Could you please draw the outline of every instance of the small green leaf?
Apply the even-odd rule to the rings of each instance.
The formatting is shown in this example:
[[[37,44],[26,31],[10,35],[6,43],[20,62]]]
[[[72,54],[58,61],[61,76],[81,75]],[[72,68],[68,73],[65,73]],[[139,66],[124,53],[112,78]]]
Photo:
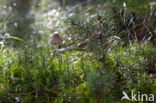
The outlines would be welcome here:
[[[11,38],[22,42],[26,42],[24,40],[18,37],[12,36],[9,37]]]

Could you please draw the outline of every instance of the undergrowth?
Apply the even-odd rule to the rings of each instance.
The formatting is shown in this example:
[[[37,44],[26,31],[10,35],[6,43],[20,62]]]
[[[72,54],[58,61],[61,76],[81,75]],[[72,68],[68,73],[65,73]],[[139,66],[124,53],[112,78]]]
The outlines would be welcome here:
[[[53,101],[61,103],[66,102],[76,103],[81,102],[81,103],[92,102],[106,102],[111,103],[113,99],[115,103],[115,101],[120,101],[122,91],[124,90],[128,92],[132,90],[139,91],[143,93],[151,93],[155,94],[155,79],[151,77],[153,75],[148,73],[148,69],[151,69],[150,66],[156,66],[155,61],[153,57],[156,50],[150,46],[146,45],[140,47],[136,45],[132,48],[132,47],[119,48],[110,52],[107,55],[105,64],[99,62],[95,59],[91,58],[93,54],[77,52],[78,51],[71,51],[70,54],[68,53],[53,55],[50,53],[51,49],[43,47],[28,47],[15,51],[8,49],[4,49],[0,51],[1,53],[0,63],[1,69],[1,77],[0,82],[1,90],[1,101],[18,101],[14,98],[17,97],[25,103],[32,102],[34,101],[44,103]],[[74,58],[80,58],[75,61],[71,61]]]
[[[71,11],[66,14],[64,12],[53,10],[35,21],[38,29],[42,28],[41,33],[46,35],[41,35],[41,41],[34,42],[35,40],[29,43],[21,42],[22,47],[14,48],[8,47],[5,44],[5,39],[0,45],[0,103],[34,103],[32,102],[41,103],[120,103],[121,101],[123,91],[129,94],[132,90],[137,93],[138,92],[156,95],[156,82],[155,78],[156,60],[156,49],[150,40],[149,31],[145,33],[149,35],[145,39],[140,41],[136,39],[131,31],[134,28],[126,24],[123,20],[122,16],[126,15],[128,21],[130,15],[128,11],[124,12],[125,14],[121,14],[114,15],[115,11],[113,11],[114,7],[113,5],[99,6],[98,7],[92,6],[84,11],[80,8],[76,8],[76,12],[70,13]],[[69,50],[60,53],[47,42],[50,31],[60,31],[66,42],[63,46],[67,47],[72,45],[77,46]],[[149,25],[150,30],[154,30],[153,24]],[[119,21],[114,18],[116,16],[121,16]],[[43,25],[41,24],[42,19],[46,23]],[[133,26],[138,26],[136,21]],[[50,30],[50,26],[52,26],[54,30]],[[131,38],[126,38],[128,34]],[[123,103],[129,103],[127,100]],[[42,26],[47,29],[43,30]],[[51,14],[58,14],[54,16]],[[68,15],[68,17],[62,15]],[[49,18],[55,18],[53,20]],[[60,28],[64,28],[61,31]],[[77,45],[78,44],[84,44],[82,45]]]

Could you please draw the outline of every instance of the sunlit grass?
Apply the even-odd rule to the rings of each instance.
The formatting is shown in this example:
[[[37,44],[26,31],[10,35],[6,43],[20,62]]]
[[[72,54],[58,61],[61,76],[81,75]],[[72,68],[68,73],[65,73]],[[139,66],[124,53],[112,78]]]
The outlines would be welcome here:
[[[118,80],[118,88],[127,88],[126,86],[130,86],[129,89],[131,89],[134,84],[135,87],[135,83],[131,84],[131,80],[139,81],[136,86],[138,86],[133,88],[139,89],[142,84],[143,80],[141,80],[144,75],[143,74],[145,67],[146,58],[147,54],[141,55],[136,55],[140,50],[141,48],[145,50],[152,50],[152,48],[145,46],[146,47],[138,47],[134,49],[130,48],[122,48],[118,50],[113,51],[108,54],[108,60],[104,67],[102,63],[101,63],[92,58],[92,54],[88,53],[84,53],[73,51],[61,54],[51,55],[52,49],[44,47],[29,47],[12,51],[12,50],[1,51],[1,60],[0,64],[1,68],[1,75],[0,81],[1,91],[7,91],[6,96],[8,92],[11,95],[17,94],[22,95],[23,101],[32,101],[33,98],[39,98],[35,101],[41,100],[42,101],[46,100],[50,102],[55,101],[60,103],[64,101],[74,102],[78,101],[82,102],[87,101],[94,101],[98,98],[99,101],[108,101],[113,97],[115,101],[114,95],[115,91],[122,92],[119,90],[114,89],[113,85],[115,85]],[[151,82],[152,78],[147,75],[146,81],[144,79],[144,86],[147,82],[151,86],[144,88],[149,90],[145,92],[150,92],[154,87]],[[110,95],[106,100],[101,99],[106,96],[104,95]],[[126,85],[122,87],[122,82]],[[134,64],[134,70],[132,69]],[[118,78],[120,75],[122,78]],[[122,81],[120,85],[120,79]],[[154,49],[153,53],[156,51]],[[120,62],[120,64],[117,63]]]

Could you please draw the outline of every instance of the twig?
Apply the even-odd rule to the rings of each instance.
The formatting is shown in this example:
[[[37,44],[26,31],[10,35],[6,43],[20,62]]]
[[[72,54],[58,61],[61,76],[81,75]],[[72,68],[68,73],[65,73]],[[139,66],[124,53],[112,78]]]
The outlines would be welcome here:
[[[85,43],[86,43],[90,40],[88,39],[86,39],[86,40],[76,44],[69,46],[65,48],[61,48],[57,50],[56,50],[51,54],[54,55],[52,54],[57,54],[62,53],[68,50],[72,50],[76,47],[79,47]]]

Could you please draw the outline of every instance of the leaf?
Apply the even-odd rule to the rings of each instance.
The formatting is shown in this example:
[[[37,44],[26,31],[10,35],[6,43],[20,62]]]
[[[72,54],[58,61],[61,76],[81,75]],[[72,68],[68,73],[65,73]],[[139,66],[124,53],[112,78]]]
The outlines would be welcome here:
[[[24,40],[18,37],[12,36],[9,37],[11,38],[22,42],[26,42]]]

